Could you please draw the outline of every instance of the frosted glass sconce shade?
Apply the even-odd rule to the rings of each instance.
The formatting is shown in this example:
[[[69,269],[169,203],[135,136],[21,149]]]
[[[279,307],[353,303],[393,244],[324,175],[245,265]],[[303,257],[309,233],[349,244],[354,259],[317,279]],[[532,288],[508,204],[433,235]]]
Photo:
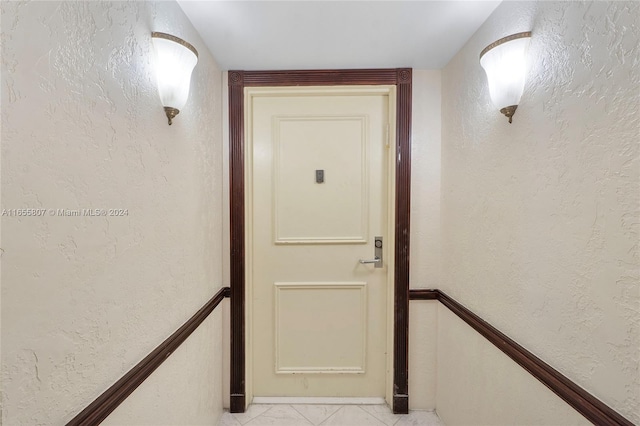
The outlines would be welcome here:
[[[189,43],[173,35],[157,32],[152,32],[152,39],[156,56],[156,71],[159,94],[167,116],[169,125],[173,124],[172,120],[186,104],[189,94],[191,74],[198,60],[197,50]]]
[[[505,37],[487,46],[480,54],[480,63],[487,76],[490,95],[493,103],[501,112],[509,118],[509,123],[513,122],[512,117],[519,103],[524,89],[526,69],[526,54],[532,32],[522,32]]]

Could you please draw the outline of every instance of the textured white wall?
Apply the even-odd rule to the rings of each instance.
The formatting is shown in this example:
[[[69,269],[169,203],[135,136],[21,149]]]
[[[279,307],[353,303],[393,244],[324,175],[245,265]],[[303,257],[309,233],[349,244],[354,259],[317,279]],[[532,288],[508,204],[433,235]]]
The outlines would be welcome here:
[[[640,25],[640,2],[549,2],[504,2],[443,71],[442,224],[443,258],[442,289],[635,423],[640,422],[639,333],[639,173]],[[485,76],[477,60],[480,50],[501,36],[532,29],[528,78],[522,101],[511,125],[490,103]],[[453,412],[443,412],[447,395],[454,395],[464,386],[483,392],[482,383],[471,377],[466,380],[439,380],[437,408],[447,423],[458,424]],[[456,364],[439,363],[441,377],[451,378],[465,373]],[[487,376],[499,373],[499,363],[487,357],[481,367]],[[499,401],[514,390],[506,386],[496,389],[492,400]],[[447,326],[439,317],[440,341],[446,338]],[[537,392],[520,392],[520,398],[538,398]],[[479,347],[467,347],[471,359]],[[521,423],[536,423],[531,417]],[[494,415],[504,407],[496,405]],[[474,407],[480,413],[487,408]]]
[[[587,425],[591,423],[481,335],[474,330],[443,305],[438,303],[438,365],[437,378],[438,382],[437,411],[439,416],[446,425],[502,425],[506,426],[521,425]]]
[[[440,220],[441,178],[441,70],[413,70],[412,93],[412,129],[411,212],[410,257],[410,288],[438,288],[440,280],[440,267],[441,227]]]
[[[176,2],[68,2],[2,2],[2,208],[83,209],[128,208],[127,217],[16,217],[2,216],[2,420],[4,424],[62,424],[70,419],[173,332],[216,292],[221,284],[221,76],[212,57]],[[141,423],[214,423],[221,410],[221,356],[219,351],[221,314],[215,313],[131,398],[115,415]],[[169,128],[156,90],[150,35],[153,30],[173,33],[195,44],[201,56],[193,75],[190,100]]]
[[[437,356],[438,344],[437,325],[438,321],[437,310],[439,302],[435,301],[411,301],[409,315],[409,407],[413,410],[436,410],[437,370]]]
[[[101,425],[108,426],[134,425],[138,426],[175,425],[215,425],[221,413],[223,386],[220,368],[222,356],[222,332],[221,327],[223,312],[220,305],[169,358],[132,393]]]
[[[413,70],[412,93],[412,160],[411,185],[410,284],[411,288],[438,288],[440,279],[440,208],[441,112],[441,72],[437,70]],[[436,314],[437,302],[429,301],[410,301],[409,336],[409,403],[411,409],[434,409],[436,405]]]

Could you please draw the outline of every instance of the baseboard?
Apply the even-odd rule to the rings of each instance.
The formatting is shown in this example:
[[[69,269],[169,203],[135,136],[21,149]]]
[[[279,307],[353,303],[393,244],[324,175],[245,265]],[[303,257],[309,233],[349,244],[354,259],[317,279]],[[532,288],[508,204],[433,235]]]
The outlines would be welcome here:
[[[254,397],[252,404],[296,404],[317,405],[321,404],[344,405],[375,405],[386,404],[385,397]]]

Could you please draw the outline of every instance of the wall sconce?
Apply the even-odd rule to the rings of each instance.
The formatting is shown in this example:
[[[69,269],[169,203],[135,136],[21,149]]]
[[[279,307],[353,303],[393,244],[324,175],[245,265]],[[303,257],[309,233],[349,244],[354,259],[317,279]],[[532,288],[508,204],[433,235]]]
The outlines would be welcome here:
[[[152,32],[152,39],[156,55],[157,81],[160,97],[170,125],[172,124],[172,120],[186,104],[189,93],[191,74],[198,60],[197,50],[189,43],[173,35],[159,32]]]
[[[510,123],[519,103],[524,89],[526,68],[526,52],[531,36],[531,31],[514,34],[500,39],[483,49],[480,55],[480,63],[487,75],[490,95],[493,103],[508,118]]]

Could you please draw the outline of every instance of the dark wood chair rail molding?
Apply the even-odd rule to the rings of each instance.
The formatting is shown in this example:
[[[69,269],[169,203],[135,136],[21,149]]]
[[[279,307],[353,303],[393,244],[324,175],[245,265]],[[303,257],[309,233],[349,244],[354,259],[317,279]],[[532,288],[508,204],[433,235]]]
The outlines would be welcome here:
[[[66,426],[91,426],[99,424],[112,412],[148,377],[180,346],[220,303],[226,297],[230,297],[230,287],[223,287],[214,296],[183,325],[127,373],[69,422]]]
[[[409,254],[411,143],[412,72],[410,68],[386,69],[312,70],[274,71],[228,71],[229,101],[230,181],[230,212],[231,224],[230,235],[231,263],[230,267],[231,301],[230,313],[231,333],[230,408],[231,413],[245,412],[245,295],[244,152],[244,88],[252,86],[329,86],[352,85],[395,85],[397,89],[396,104],[396,147],[397,151],[396,172],[395,226],[394,321],[393,412],[398,413],[408,413],[408,320],[409,298]]]
[[[633,426],[633,424],[613,409],[592,395],[504,334],[440,290],[434,289],[411,289],[410,294],[410,300],[437,300],[445,306],[546,386],[590,421],[597,425],[616,425]]]
[[[410,289],[410,300],[438,300],[439,292],[438,290],[430,289]]]

